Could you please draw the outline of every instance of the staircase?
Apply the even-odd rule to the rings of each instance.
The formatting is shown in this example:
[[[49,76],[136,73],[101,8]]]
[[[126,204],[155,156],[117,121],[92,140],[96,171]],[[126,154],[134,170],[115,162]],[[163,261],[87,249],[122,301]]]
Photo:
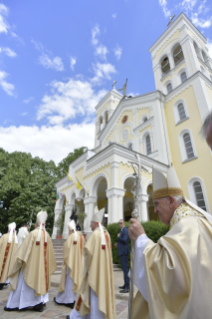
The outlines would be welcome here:
[[[63,248],[64,242],[67,240],[61,239],[52,239],[52,240],[54,251],[55,256],[57,265],[57,270],[53,273],[56,274],[60,274],[62,273],[63,255]],[[113,264],[113,270],[115,271],[119,271],[121,270],[118,266],[117,264]]]
[[[56,274],[61,274],[62,272],[63,256],[63,247],[65,240],[63,239],[52,239],[53,247],[56,260],[57,266],[57,270],[53,273]]]

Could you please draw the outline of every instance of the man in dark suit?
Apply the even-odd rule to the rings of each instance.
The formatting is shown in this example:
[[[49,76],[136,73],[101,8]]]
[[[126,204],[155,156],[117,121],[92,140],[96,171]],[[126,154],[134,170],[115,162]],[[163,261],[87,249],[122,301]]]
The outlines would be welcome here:
[[[118,239],[118,243],[115,244],[115,245],[118,249],[118,253],[120,260],[121,266],[124,273],[124,285],[120,287],[120,293],[125,293],[129,292],[129,282],[127,261],[128,261],[128,254],[130,253],[129,246],[129,239],[128,230],[125,226],[124,220],[122,218],[119,222],[119,226],[121,229],[120,233],[117,235]]]

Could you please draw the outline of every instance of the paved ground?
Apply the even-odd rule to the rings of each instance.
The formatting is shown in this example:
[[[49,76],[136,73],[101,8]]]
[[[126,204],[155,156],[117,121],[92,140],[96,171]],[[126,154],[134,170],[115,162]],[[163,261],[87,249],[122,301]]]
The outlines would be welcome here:
[[[66,315],[70,314],[71,309],[64,306],[59,306],[54,303],[53,299],[56,295],[58,291],[57,287],[60,279],[60,275],[52,275],[52,282],[53,286],[49,292],[49,301],[46,306],[45,310],[41,313],[35,312],[29,310],[25,311],[11,312],[4,312],[4,306],[6,305],[8,297],[10,292],[9,288],[4,288],[0,293],[0,319],[13,318],[13,319],[20,318],[28,319],[35,318],[49,318],[66,319]],[[119,286],[123,285],[123,275],[122,271],[114,271],[114,277],[116,297],[116,309],[117,319],[127,319],[128,303],[128,294],[120,294],[118,287]]]

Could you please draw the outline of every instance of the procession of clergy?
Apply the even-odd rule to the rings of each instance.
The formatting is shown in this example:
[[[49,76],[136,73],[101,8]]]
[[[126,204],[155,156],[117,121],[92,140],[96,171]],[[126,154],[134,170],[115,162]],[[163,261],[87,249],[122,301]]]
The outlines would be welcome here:
[[[163,223],[170,226],[169,232],[155,243],[148,238],[140,222],[134,219],[130,219],[129,236],[134,244],[135,252],[133,261],[134,269],[132,280],[137,287],[138,291],[132,303],[132,312],[129,318],[136,319],[140,318],[163,319],[190,319],[199,318],[208,319],[212,317],[212,216],[189,201],[185,198],[177,176],[174,167],[171,167],[166,176],[162,173],[153,168],[153,199],[156,212]],[[68,223],[70,235],[64,244],[62,274],[58,294],[54,299],[55,303],[68,306],[73,309],[67,318],[116,319],[111,240],[107,231],[101,224],[103,218],[104,210],[95,209],[90,227],[93,231],[85,244],[83,235],[76,228],[75,221]],[[15,311],[27,309],[42,311],[49,299],[48,292],[50,288],[51,276],[57,268],[51,239],[45,228],[45,223],[48,216],[46,212],[42,211],[37,215],[37,221],[34,230],[29,233],[26,228],[20,228],[18,236],[16,236],[15,223],[9,224],[7,233],[0,240],[0,288],[10,283],[11,291],[4,311]]]

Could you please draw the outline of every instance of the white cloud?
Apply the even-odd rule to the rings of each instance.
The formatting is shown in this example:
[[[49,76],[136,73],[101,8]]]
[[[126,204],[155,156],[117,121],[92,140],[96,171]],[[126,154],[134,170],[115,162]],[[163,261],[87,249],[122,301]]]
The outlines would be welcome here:
[[[72,119],[79,115],[80,116],[85,116],[88,118],[93,115],[95,111],[95,107],[102,98],[106,95],[107,91],[105,90],[100,90],[95,93],[92,83],[87,81],[70,79],[68,82],[63,82],[55,81],[50,84],[51,88],[51,94],[46,94],[43,98],[41,103],[38,109],[37,118],[39,120],[46,117],[51,125],[60,124],[67,120]]]
[[[43,53],[39,58],[38,60],[41,65],[48,69],[50,69],[48,68],[54,69],[58,71],[62,71],[64,70],[64,66],[61,58],[59,57],[55,57],[51,59],[47,54]]]
[[[167,1],[165,0],[159,0],[159,3],[162,8],[163,12],[165,16],[165,17],[169,17],[171,15],[171,11],[169,9],[168,11],[167,5]]]
[[[24,112],[20,115],[25,116],[29,113],[28,112]]]
[[[15,86],[13,84],[9,83],[5,80],[8,75],[6,72],[2,71],[0,71],[0,85],[5,92],[9,95],[14,96],[14,92]]]
[[[74,72],[74,67],[76,63],[76,58],[74,57],[70,57],[70,67]]]
[[[191,19],[193,24],[197,27],[205,28],[209,28],[211,26],[212,22],[212,17],[208,18],[210,19],[199,18],[198,14],[196,13],[193,14]]]
[[[106,54],[107,56],[108,51],[107,47],[101,44],[100,45],[96,47],[95,54],[96,55],[105,60],[106,58]]]
[[[50,57],[51,53],[41,44],[43,43],[38,42],[33,39],[31,39],[31,41],[34,45],[37,50],[41,52],[41,54],[38,59],[39,64],[40,64],[46,68],[49,69],[54,69],[58,71],[62,71],[64,70],[64,66],[61,58],[57,56],[52,58]]]
[[[117,15],[116,13],[114,14],[112,14],[112,18],[115,19],[116,19]]]
[[[118,61],[121,57],[122,53],[122,49],[118,44],[114,50],[115,57],[116,57]]]
[[[101,81],[104,79],[110,80],[111,79],[111,75],[116,73],[116,69],[115,68],[112,64],[108,63],[101,63],[97,62],[94,66],[93,64],[93,69],[95,74],[94,78],[91,79],[92,82],[97,84],[101,84]]]
[[[8,14],[9,10],[5,5],[1,3],[0,6],[0,33],[6,33],[6,34],[8,33],[9,25],[6,20],[6,18]]]
[[[183,10],[187,12],[190,11],[192,11],[197,2],[197,0],[184,0],[181,4]]]
[[[17,56],[17,54],[11,49],[7,47],[4,47],[0,48],[0,54],[1,52],[7,55],[8,56],[13,58]]]
[[[96,38],[100,33],[99,25],[97,23],[92,29],[91,31],[92,37],[91,41],[93,45],[97,45],[98,43],[98,39]]]
[[[9,152],[19,151],[24,152],[30,152],[33,157],[38,156],[42,158],[47,161],[53,160],[57,163],[67,156],[69,152],[73,151],[74,149],[82,146],[86,146],[90,149],[94,148],[93,147],[95,125],[92,123],[84,123],[80,124],[75,124],[64,127],[59,125],[53,126],[43,126],[39,128],[38,126],[20,126],[18,127],[12,126],[5,128],[0,126],[0,133],[1,147]]]
[[[30,97],[22,101],[25,103],[26,104],[27,104],[31,102],[34,98],[32,97]]]

